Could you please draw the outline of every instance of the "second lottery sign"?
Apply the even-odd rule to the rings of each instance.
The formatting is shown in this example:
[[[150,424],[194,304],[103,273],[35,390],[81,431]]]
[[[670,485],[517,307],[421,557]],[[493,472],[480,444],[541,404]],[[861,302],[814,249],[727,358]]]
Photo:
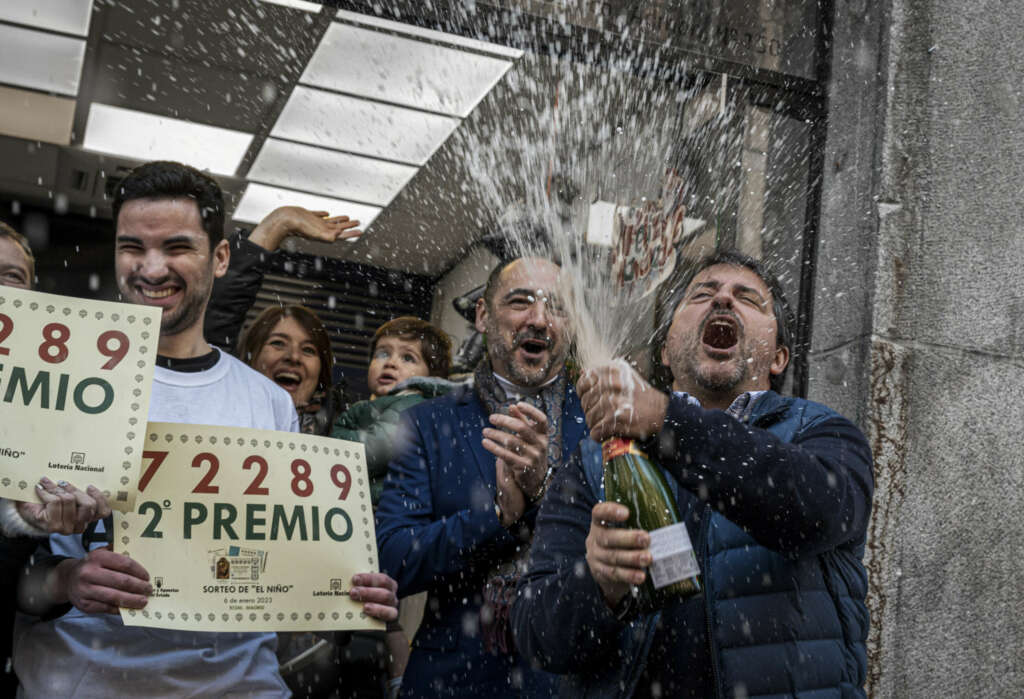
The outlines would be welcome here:
[[[147,419],[150,390],[159,335],[160,310],[133,305],[78,299],[0,286],[0,495],[14,499],[37,500],[34,488],[41,476],[68,481],[84,490],[90,484],[106,492],[114,509],[130,510],[133,505],[142,441]]]
[[[148,424],[136,512],[119,517],[114,536],[115,550],[132,557],[148,571],[154,590],[144,610],[121,610],[125,624],[176,629],[222,631],[304,631],[383,628],[382,624],[363,615],[361,604],[348,598],[353,574],[377,571],[378,561],[363,448],[362,444],[300,434],[236,428],[152,423]]]

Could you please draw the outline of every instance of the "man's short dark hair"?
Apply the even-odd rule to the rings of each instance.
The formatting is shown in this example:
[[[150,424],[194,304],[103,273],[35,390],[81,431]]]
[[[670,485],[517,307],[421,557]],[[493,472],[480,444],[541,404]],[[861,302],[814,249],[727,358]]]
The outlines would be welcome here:
[[[492,309],[494,297],[500,282],[500,276],[505,269],[520,258],[513,258],[500,261],[491,271],[484,286],[483,297],[488,309]]]
[[[208,236],[211,250],[223,239],[225,214],[223,195],[220,187],[212,177],[188,165],[171,161],[153,161],[134,168],[117,186],[112,206],[115,229],[121,207],[128,201],[139,199],[164,199],[189,198],[195,200],[200,216],[202,227]]]
[[[544,251],[543,253],[522,255],[502,260],[492,269],[484,286],[483,298],[489,310],[493,308],[493,300],[500,282],[500,277],[503,271],[513,263],[519,260],[527,258],[546,260],[557,266],[561,267],[561,260],[558,255],[552,254],[551,251]]]
[[[770,376],[770,387],[773,391],[781,392],[789,366],[793,364],[796,351],[794,342],[795,330],[795,316],[791,310],[780,282],[776,276],[764,262],[734,250],[720,250],[687,267],[672,290],[665,307],[668,311],[662,324],[660,341],[656,345],[662,347],[667,338],[667,333],[676,309],[685,296],[687,290],[696,276],[707,268],[718,265],[728,265],[747,268],[756,274],[766,285],[772,296],[772,306],[777,325],[777,347],[785,347],[789,349],[790,359],[785,368],[780,374]]]

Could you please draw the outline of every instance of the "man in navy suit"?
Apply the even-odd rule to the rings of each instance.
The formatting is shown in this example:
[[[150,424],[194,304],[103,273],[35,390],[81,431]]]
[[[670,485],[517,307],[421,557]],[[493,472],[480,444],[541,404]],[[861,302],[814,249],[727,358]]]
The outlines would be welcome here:
[[[559,266],[540,258],[521,258],[500,265],[492,272],[477,308],[476,329],[486,334],[488,355],[475,372],[473,384],[410,409],[402,418],[408,444],[390,464],[388,479],[376,514],[381,568],[398,581],[400,597],[427,590],[429,597],[425,617],[414,639],[401,690],[402,697],[441,696],[553,696],[556,686],[555,677],[539,671],[517,655],[510,634],[509,607],[519,574],[524,570],[538,504],[555,470],[575,449],[586,430],[578,397],[564,374],[568,344],[565,313],[555,294]]]

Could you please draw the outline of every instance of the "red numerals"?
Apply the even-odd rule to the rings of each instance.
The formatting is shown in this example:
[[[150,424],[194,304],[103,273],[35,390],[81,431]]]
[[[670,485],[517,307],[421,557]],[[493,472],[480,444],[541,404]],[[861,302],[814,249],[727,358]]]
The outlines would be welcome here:
[[[332,467],[330,476],[332,481],[340,490],[339,500],[345,500],[349,493],[351,485],[351,475],[347,467],[341,464],[337,464]]]
[[[139,482],[139,492],[144,491],[169,453],[166,451],[143,451],[143,458],[152,460],[144,472]]]
[[[265,459],[259,456],[254,455],[247,457],[243,464],[243,469],[250,470],[254,464],[259,466],[259,470],[256,476],[244,492],[245,495],[269,495],[269,489],[261,486],[268,472],[268,465]]]
[[[220,466],[218,458],[212,453],[205,452],[197,455],[192,462],[192,468],[206,467],[207,471],[193,489],[191,493],[212,494],[219,494],[219,486],[213,483]],[[257,455],[250,455],[242,462],[242,468],[247,471],[252,471],[255,467],[256,473],[242,494],[247,495],[265,496],[269,495],[269,488],[263,485],[269,473],[269,465],[264,457]],[[311,496],[314,491],[311,466],[305,459],[294,459],[291,464],[291,490],[297,496],[305,498]],[[337,464],[330,469],[330,479],[339,490],[339,500],[346,500],[351,490],[352,484],[351,472],[345,465]],[[161,464],[168,455],[167,451],[145,451],[143,457],[154,460],[146,469],[140,481],[140,491],[145,489]]]
[[[44,326],[42,330],[43,341],[38,348],[38,356],[47,363],[56,364],[63,362],[68,358],[70,350],[67,346],[71,333],[69,327],[61,323],[54,322]],[[109,330],[100,334],[97,339],[97,351],[109,360],[100,368],[107,370],[115,368],[126,356],[130,347],[130,341],[126,334],[117,330]],[[1,345],[10,336],[14,329],[14,322],[8,315],[0,313],[0,356],[10,355],[10,349]]]
[[[0,345],[12,333],[14,325],[12,319],[7,315],[0,313]],[[9,355],[10,349],[0,346],[0,355]]]
[[[300,497],[307,497],[311,495],[314,489],[312,481],[310,480],[311,470],[309,463],[301,459],[297,459],[292,462],[291,469],[293,476],[291,484],[291,488],[294,494]]]
[[[212,494],[219,493],[219,487],[211,483],[219,470],[219,461],[215,455],[205,452],[199,454],[193,459],[192,468],[200,468],[204,462],[209,464],[208,471],[192,491],[193,493]]]
[[[70,328],[60,323],[50,323],[43,327],[42,333],[44,340],[38,350],[39,357],[46,362],[56,364],[64,361],[70,355],[66,344],[70,336]]]
[[[128,352],[130,343],[128,338],[123,332],[115,330],[111,330],[103,333],[97,338],[97,349],[102,356],[108,357],[108,360],[101,368],[105,370],[110,370],[116,367],[124,358]]]

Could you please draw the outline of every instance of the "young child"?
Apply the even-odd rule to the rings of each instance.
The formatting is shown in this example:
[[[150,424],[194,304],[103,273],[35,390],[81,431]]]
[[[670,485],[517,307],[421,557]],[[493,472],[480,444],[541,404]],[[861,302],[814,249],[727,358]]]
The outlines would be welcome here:
[[[403,316],[387,322],[377,330],[371,343],[368,381],[371,399],[358,402],[337,418],[330,436],[335,438],[361,442],[365,445],[367,466],[373,504],[378,502],[389,462],[393,453],[401,412],[427,399],[448,393],[455,384],[447,380],[451,359],[451,342],[446,334],[426,321],[410,316]]]
[[[361,442],[365,445],[367,469],[370,480],[372,504],[377,505],[398,436],[399,418],[402,412],[427,399],[446,394],[455,384],[446,379],[451,365],[451,342],[447,335],[426,321],[410,316],[403,316],[387,322],[378,329],[371,343],[368,381],[371,399],[356,403],[336,420],[331,435],[335,438]],[[401,600],[398,627],[389,627],[386,644],[390,659],[388,663],[388,694],[392,697],[397,694],[409,655],[409,640],[418,628],[426,603],[426,592]],[[358,641],[358,633],[352,640]]]

